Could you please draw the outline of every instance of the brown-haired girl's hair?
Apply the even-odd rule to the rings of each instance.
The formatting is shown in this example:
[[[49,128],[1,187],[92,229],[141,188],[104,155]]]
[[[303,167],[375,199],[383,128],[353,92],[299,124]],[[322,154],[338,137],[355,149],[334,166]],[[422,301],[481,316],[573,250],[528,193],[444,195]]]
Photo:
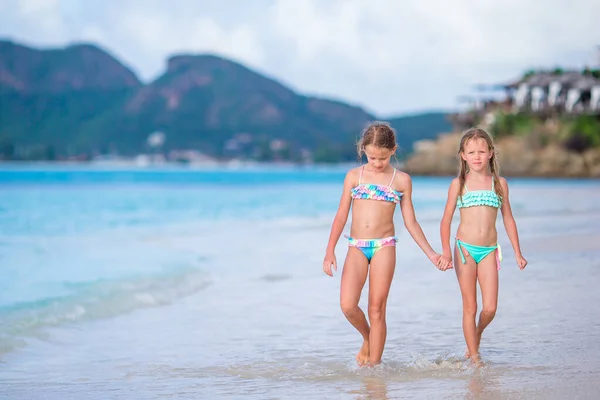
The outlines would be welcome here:
[[[459,180],[459,195],[462,199],[462,193],[464,189],[466,180],[466,176],[469,171],[468,165],[465,160],[461,157],[461,153],[463,153],[467,142],[472,139],[480,138],[485,140],[488,146],[488,150],[492,152],[492,155],[488,163],[488,167],[494,179],[494,190],[501,200],[503,196],[503,191],[500,183],[499,174],[499,167],[496,155],[496,152],[492,138],[486,131],[480,128],[470,128],[463,133],[460,143],[458,154],[460,164],[458,176]]]
[[[389,123],[379,121],[375,121],[368,124],[363,130],[360,138],[357,144],[357,149],[358,157],[361,158],[364,153],[364,150],[367,145],[374,145],[375,147],[393,150],[397,147],[395,130],[391,127]]]

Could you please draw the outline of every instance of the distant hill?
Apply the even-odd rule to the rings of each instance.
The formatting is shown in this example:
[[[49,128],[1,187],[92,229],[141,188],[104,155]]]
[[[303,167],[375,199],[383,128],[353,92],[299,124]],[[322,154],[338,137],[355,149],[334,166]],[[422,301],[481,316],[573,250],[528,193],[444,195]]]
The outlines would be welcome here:
[[[426,139],[435,139],[440,134],[452,131],[452,123],[449,121],[447,113],[439,112],[427,112],[427,113],[408,115],[395,117],[387,120],[398,133],[398,142],[400,149],[400,153],[405,155],[412,152],[412,146],[415,141]]]
[[[98,47],[90,44],[78,44],[59,49],[52,49],[38,50],[8,41],[0,41],[0,89],[4,92],[15,92],[24,94],[45,93],[63,93],[69,91],[86,90],[96,90],[107,91],[116,89],[140,87],[141,83],[132,71],[128,69],[106,52]]]
[[[212,55],[174,55],[168,59],[166,71],[154,81],[144,84],[129,69],[103,49],[89,44],[80,44],[58,49],[36,49],[8,41],[0,41],[0,159],[46,159],[72,157],[86,158],[107,153],[131,156],[150,151],[146,140],[152,132],[164,132],[166,140],[160,151],[167,154],[175,150],[193,150],[211,157],[267,160],[278,159],[299,160],[306,157],[320,161],[341,161],[355,159],[355,143],[357,136],[366,123],[377,118],[359,107],[332,100],[307,96],[295,92],[275,80],[257,73],[238,63]],[[399,143],[404,150],[410,150],[414,140],[433,137],[449,129],[449,124],[441,112],[394,118],[389,120],[399,132]]]

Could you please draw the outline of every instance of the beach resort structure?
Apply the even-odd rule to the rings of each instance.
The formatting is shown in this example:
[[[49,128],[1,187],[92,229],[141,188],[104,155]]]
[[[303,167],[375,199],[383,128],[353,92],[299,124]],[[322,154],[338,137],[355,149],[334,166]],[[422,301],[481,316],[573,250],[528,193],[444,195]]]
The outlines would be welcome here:
[[[525,74],[522,78],[512,82],[489,85],[480,84],[475,86],[478,95],[462,96],[458,99],[467,105],[467,110],[449,115],[450,121],[460,130],[476,124],[480,121],[489,124],[494,119],[493,112],[498,111],[507,114],[518,114],[523,113],[535,115],[544,118],[563,115],[595,115],[600,117],[600,67],[595,69],[586,68],[582,71],[556,69],[548,71],[531,71]]]
[[[581,72],[577,71],[562,71],[558,70],[550,72],[535,72],[527,75],[522,79],[504,86],[507,93],[507,99],[514,112],[528,111],[533,112],[549,111],[558,113],[577,114],[585,113],[600,114],[600,74],[596,71],[585,70]]]

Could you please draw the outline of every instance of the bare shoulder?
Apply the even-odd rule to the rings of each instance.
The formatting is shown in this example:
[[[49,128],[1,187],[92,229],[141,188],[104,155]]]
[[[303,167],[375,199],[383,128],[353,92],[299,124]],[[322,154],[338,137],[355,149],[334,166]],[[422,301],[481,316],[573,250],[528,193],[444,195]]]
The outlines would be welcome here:
[[[355,185],[358,181],[359,174],[362,167],[363,166],[361,166],[350,169],[346,174],[345,179],[346,184],[347,183],[352,183],[350,184]]]
[[[412,180],[409,174],[405,172],[398,170],[397,170],[392,186],[401,192],[411,188],[412,184]]]
[[[500,185],[501,183],[502,188],[506,189],[508,187],[508,183],[506,179],[505,178],[500,176],[499,179]]]
[[[460,180],[458,177],[454,177],[456,178],[453,178],[449,186],[449,190],[452,191],[458,191],[460,187]]]
[[[348,171],[347,176],[349,176],[353,178],[358,178],[358,177],[363,166],[359,166],[353,168]]]

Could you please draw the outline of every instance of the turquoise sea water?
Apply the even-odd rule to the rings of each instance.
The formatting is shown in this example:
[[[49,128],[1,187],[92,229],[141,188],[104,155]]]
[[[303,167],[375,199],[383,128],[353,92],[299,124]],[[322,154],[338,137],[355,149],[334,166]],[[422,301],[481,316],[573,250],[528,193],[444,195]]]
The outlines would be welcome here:
[[[338,309],[339,274],[327,279],[320,268],[330,224],[338,204],[345,168],[254,167],[245,169],[113,169],[93,167],[29,165],[0,167],[0,392],[1,398],[89,398],[128,398],[133,388],[138,398],[461,398],[479,393],[502,398],[558,398],[578,390],[581,398],[590,398],[600,386],[592,378],[600,373],[600,324],[596,319],[600,257],[600,181],[510,179],[511,199],[529,268],[519,273],[500,219],[498,225],[505,258],[501,272],[501,295],[498,315],[484,338],[482,353],[489,363],[484,372],[472,372],[462,364],[463,340],[460,325],[460,296],[453,272],[439,273],[428,262],[404,230],[399,211],[396,218],[399,237],[398,266],[388,309],[389,340],[381,370],[366,372],[351,364],[361,342]],[[439,248],[438,227],[450,178],[414,177],[414,199],[417,216],[434,247]],[[346,243],[338,244],[338,261],[342,264]]]

